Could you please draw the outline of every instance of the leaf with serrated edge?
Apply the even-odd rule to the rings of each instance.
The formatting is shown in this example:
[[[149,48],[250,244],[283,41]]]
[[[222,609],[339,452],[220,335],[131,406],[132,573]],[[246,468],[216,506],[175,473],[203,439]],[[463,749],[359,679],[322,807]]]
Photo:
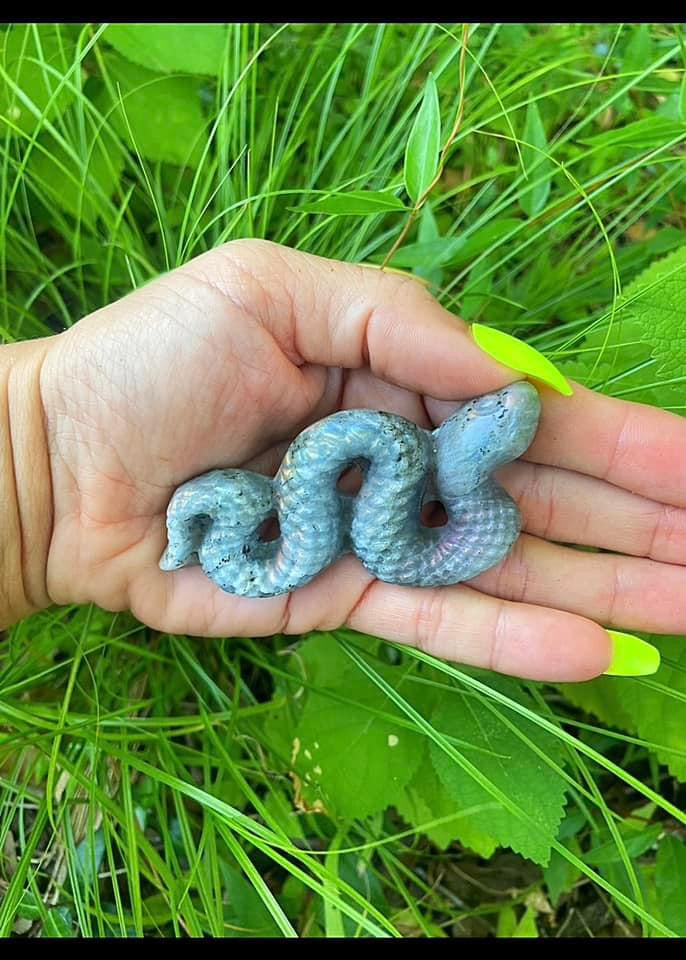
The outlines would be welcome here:
[[[540,864],[547,864],[564,810],[565,798],[565,780],[545,762],[546,756],[561,764],[563,752],[558,741],[533,723],[520,717],[507,717],[544,755],[539,757],[489,706],[470,694],[457,689],[438,703],[432,721],[435,727],[445,733],[456,735],[485,752],[469,756],[487,778],[534,819],[543,830],[543,834],[533,830],[528,822],[500,806],[474,814],[473,824],[502,844]],[[460,807],[482,804],[494,804],[493,796],[432,742],[431,755],[433,764],[439,777]],[[503,678],[488,678],[490,684],[517,701],[526,702],[529,698],[517,683]]]
[[[644,339],[652,344],[652,354],[659,362],[657,374],[662,377],[686,376],[686,245],[666,257],[652,264],[625,289],[623,299],[628,302],[626,310],[629,315],[642,324]],[[683,394],[685,381],[681,389]]]
[[[686,382],[679,379],[686,373],[686,246],[682,246],[646,269],[625,288],[609,330],[607,323],[597,326],[580,345],[583,349],[574,359],[560,361],[560,366],[566,375],[589,387],[634,401],[646,403],[683,413]],[[675,383],[661,382],[674,377]]]
[[[454,795],[439,779],[432,765],[427,751],[419,767],[400,798],[395,803],[396,808],[403,818],[411,825],[417,827],[427,823],[454,815],[453,819],[435,825],[422,831],[439,849],[445,850],[456,840],[486,860],[497,850],[497,842],[476,825],[472,812],[460,816],[461,805],[456,802]]]

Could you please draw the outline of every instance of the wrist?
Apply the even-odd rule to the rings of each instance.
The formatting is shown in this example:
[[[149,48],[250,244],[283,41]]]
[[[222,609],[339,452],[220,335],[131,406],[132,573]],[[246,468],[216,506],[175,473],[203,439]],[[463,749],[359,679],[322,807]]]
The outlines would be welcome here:
[[[51,341],[47,338],[0,346],[0,502],[3,508],[0,523],[0,628],[5,628],[31,613],[50,605],[51,601],[47,587],[47,563],[53,527],[53,505],[50,461],[40,383],[41,369]]]

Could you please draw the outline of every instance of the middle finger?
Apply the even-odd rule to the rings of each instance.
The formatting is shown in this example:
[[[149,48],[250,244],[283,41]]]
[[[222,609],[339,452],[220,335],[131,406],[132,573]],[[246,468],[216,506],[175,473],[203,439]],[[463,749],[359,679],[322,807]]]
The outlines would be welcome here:
[[[518,460],[498,471],[496,478],[517,503],[521,511],[524,530],[540,538],[595,547],[669,563],[686,564],[686,509],[672,506],[648,499],[592,477],[562,469]]]

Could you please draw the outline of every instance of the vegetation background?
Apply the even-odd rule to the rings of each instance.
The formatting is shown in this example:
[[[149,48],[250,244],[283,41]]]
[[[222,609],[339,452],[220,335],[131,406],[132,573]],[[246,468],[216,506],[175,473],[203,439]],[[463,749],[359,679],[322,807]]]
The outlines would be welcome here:
[[[15,626],[0,645],[0,935],[227,936],[686,936],[686,644],[683,637],[657,637],[664,664],[654,678],[601,680],[572,686],[527,683],[446,664],[347,630],[298,638],[208,641],[155,633],[126,616],[83,607],[52,609]],[[329,257],[394,265],[418,273],[448,308],[526,338],[577,379],[603,392],[686,413],[686,50],[681,24],[511,24],[469,24],[0,25],[0,329],[5,342],[55,332],[158,274],[231,237],[260,236]]]

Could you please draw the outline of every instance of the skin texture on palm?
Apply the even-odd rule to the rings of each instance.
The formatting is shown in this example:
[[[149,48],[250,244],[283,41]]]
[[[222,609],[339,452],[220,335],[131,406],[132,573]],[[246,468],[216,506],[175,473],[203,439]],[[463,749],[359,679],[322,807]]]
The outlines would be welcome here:
[[[286,596],[255,600],[222,593],[197,567],[164,574],[157,565],[166,542],[165,511],[176,486],[213,468],[234,467],[273,474],[293,438],[306,426],[340,409],[373,408],[401,415],[427,429],[437,427],[463,400],[496,390],[522,377],[488,357],[474,342],[467,327],[410,278],[303,254],[263,241],[235,241],[198,258],[75,324],[69,331],[40,343],[39,379],[52,486],[52,521],[47,554],[32,553],[24,577],[45,583],[44,596],[52,602],[94,602],[110,610],[128,609],[154,628],[199,636],[259,636],[349,626],[387,638],[418,645],[440,656],[521,676],[553,680],[587,679],[604,671],[612,645],[603,626],[669,633],[686,632],[686,422],[676,415],[598,395],[577,386],[571,398],[541,387],[542,413],[539,431],[525,459],[502,469],[497,478],[521,507],[525,532],[510,555],[499,565],[467,584],[438,588],[392,586],[373,579],[355,558],[347,555],[310,584]],[[583,553],[560,543],[599,546],[614,553]]]

